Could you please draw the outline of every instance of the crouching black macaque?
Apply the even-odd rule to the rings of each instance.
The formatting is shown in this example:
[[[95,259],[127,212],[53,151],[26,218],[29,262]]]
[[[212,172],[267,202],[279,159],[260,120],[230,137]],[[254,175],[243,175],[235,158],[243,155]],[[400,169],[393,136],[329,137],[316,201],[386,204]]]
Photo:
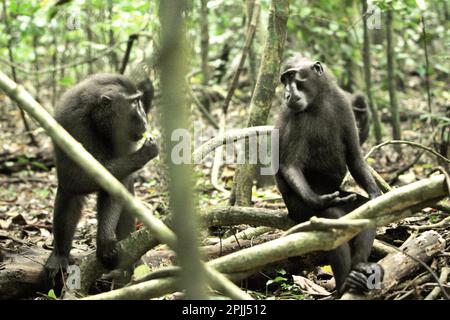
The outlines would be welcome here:
[[[381,192],[370,174],[362,155],[355,119],[352,109],[351,95],[338,87],[333,77],[322,64],[296,55],[288,59],[282,67],[281,80],[285,87],[284,96],[286,107],[282,110],[277,127],[280,135],[280,166],[275,178],[291,218],[298,223],[307,220],[314,215],[327,218],[339,218],[366,202],[367,198],[339,190],[347,168],[359,185],[363,187],[371,199],[379,196]],[[330,252],[329,256],[336,282],[337,292],[342,293],[349,289],[360,291],[366,291],[370,289],[368,277],[378,271],[382,280],[383,270],[377,263],[367,263],[375,235],[375,230],[365,230],[351,240],[349,244],[345,244]]]
[[[55,107],[55,119],[122,183],[134,194],[133,178],[132,174],[144,166],[148,161],[157,156],[158,148],[153,138],[148,138],[138,150],[137,143],[143,136],[147,129],[147,113],[150,108],[153,97],[153,86],[148,78],[136,85],[124,76],[112,74],[96,74],[83,81],[66,92]],[[65,270],[69,263],[69,255],[75,230],[80,217],[86,195],[97,192],[98,225],[97,232],[97,256],[106,268],[113,269],[117,264],[116,242],[126,237],[135,230],[134,218],[123,209],[122,205],[101,188],[55,144],[54,144],[58,184],[53,221],[54,248],[45,266],[45,273],[49,284],[54,283],[55,277],[61,268]]]

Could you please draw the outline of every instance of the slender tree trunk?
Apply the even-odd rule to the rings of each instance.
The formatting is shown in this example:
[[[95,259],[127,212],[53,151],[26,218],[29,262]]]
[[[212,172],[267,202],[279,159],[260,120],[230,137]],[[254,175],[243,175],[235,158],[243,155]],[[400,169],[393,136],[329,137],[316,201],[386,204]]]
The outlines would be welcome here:
[[[238,84],[239,78],[243,70],[245,62],[253,40],[256,30],[256,23],[259,15],[260,9],[260,5],[259,1],[254,1],[254,11],[252,17],[250,17],[250,21],[248,24],[248,30],[247,28],[245,43],[241,53],[239,64],[234,74],[226,97],[224,103],[222,107],[224,116],[226,116],[228,109],[230,103]]]
[[[64,48],[62,54],[61,52],[60,60],[60,64],[63,65],[66,63],[69,44],[69,40],[67,39],[65,39],[64,42]],[[59,78],[62,79],[64,78],[66,73],[66,69],[61,67],[60,74]]]
[[[209,41],[209,34],[208,11],[208,7],[207,9],[208,0],[201,0],[200,22],[201,26],[201,60],[203,79],[203,85],[207,86],[209,82],[210,78],[210,73],[208,61]]]
[[[54,32],[52,40],[53,44],[54,50],[52,57],[52,64],[54,68],[56,68],[58,60],[58,50],[57,35],[56,30],[53,30]],[[57,75],[57,71],[56,69],[52,71],[52,97],[51,99],[53,108],[55,107],[57,96],[57,85],[56,81]]]
[[[93,74],[92,50],[92,47],[93,35],[91,27],[91,23],[92,5],[91,0],[86,1],[86,33],[88,42],[87,47],[87,59],[89,60],[88,65],[88,72],[90,75]]]
[[[38,51],[37,49],[39,44],[37,35],[33,35],[33,42],[34,62],[34,69],[36,73],[35,77],[34,77],[36,93],[36,97],[39,102],[40,100],[40,91],[41,87],[40,76],[38,73],[40,68],[39,67],[39,60]]]
[[[428,110],[431,115],[432,113],[432,105],[431,94],[429,70],[429,58],[427,40],[427,36],[425,20],[423,13],[421,17],[422,30],[423,42],[425,58],[425,83],[426,87],[427,97]],[[431,119],[430,121],[433,127],[433,122]]]
[[[111,47],[115,45],[115,41],[113,29],[113,2],[112,0],[108,0],[108,9],[109,29],[109,46]],[[115,72],[117,72],[119,67],[118,57],[116,52],[112,51],[110,55],[110,61],[111,69]]]
[[[18,83],[18,81],[15,67],[13,65],[15,61],[13,51],[13,40],[9,23],[8,17],[8,13],[7,9],[6,0],[2,0],[3,10],[5,29],[6,32],[9,36],[7,44],[8,49],[8,53],[9,59],[11,63],[11,72],[14,82]],[[32,145],[38,146],[37,142],[32,134],[24,112],[21,108],[19,108],[21,117],[26,133],[28,136]]]
[[[250,74],[250,78],[252,85],[252,94],[254,88],[256,84],[257,76],[257,72],[258,58],[256,54],[255,53],[255,40],[253,40],[249,49],[248,55],[249,57],[248,61]],[[251,24],[251,20],[253,16],[253,12],[255,4],[255,0],[247,0],[247,30]],[[256,23],[258,23],[259,19],[258,15]],[[258,29],[256,25],[256,27],[256,31],[254,32],[258,32],[257,29]]]
[[[450,16],[448,6],[448,2],[446,1],[442,1],[443,11],[444,21],[448,21],[450,20]]]
[[[393,10],[391,6],[387,11],[386,22],[387,53],[387,61],[388,83],[390,103],[392,120],[393,134],[393,138],[396,140],[401,140],[401,133],[399,111],[398,103],[396,95],[395,80],[395,56],[393,44]]]
[[[367,11],[368,9],[367,0],[361,0],[362,5],[363,25],[363,31],[364,35],[363,52],[365,84],[366,93],[368,100],[369,106],[372,116],[373,126],[373,130],[376,140],[376,144],[380,144],[382,139],[382,134],[381,123],[379,117],[378,111],[372,94],[371,79],[371,62],[370,41],[367,24],[368,13]]]
[[[257,81],[250,105],[250,113],[247,125],[249,127],[266,124],[271,107],[273,98],[275,94],[275,89],[279,81],[279,68],[281,64],[286,36],[286,26],[289,13],[289,0],[271,0],[267,37],[264,50]],[[250,206],[253,182],[257,169],[257,165],[247,164],[238,165],[235,174],[235,181],[230,202],[243,206]]]
[[[127,47],[124,56],[122,60],[121,66],[119,72],[120,74],[124,74],[130,57],[131,51],[133,47],[134,42],[138,39],[139,35],[137,34],[131,34],[127,42]]]
[[[355,88],[359,88],[363,87],[363,71],[357,63],[355,58],[350,52],[344,51],[343,54],[345,65],[346,72],[343,75],[342,87],[346,90],[351,92],[355,91]],[[358,14],[356,2],[352,0],[345,0],[343,3],[343,8],[345,15],[349,21],[353,21],[359,18],[354,16]],[[348,46],[353,48],[357,48],[361,46],[357,32],[353,24],[348,31],[344,40]]]
[[[200,261],[200,255],[198,247],[198,227],[197,218],[194,212],[193,173],[192,163],[185,163],[177,164],[176,159],[170,155],[177,142],[167,139],[165,149],[168,153],[164,157],[169,170],[169,184],[170,206],[173,210],[174,220],[174,230],[178,238],[178,244],[176,250],[178,262],[182,269],[180,284],[180,289],[186,289],[186,299],[206,299],[205,279]],[[186,47],[183,12],[186,7],[186,2],[181,0],[160,0],[160,13],[162,44],[160,65],[161,69],[162,103],[162,123],[165,137],[171,137],[175,130],[185,129],[188,133],[188,108],[183,93],[185,89],[185,76],[187,68]]]

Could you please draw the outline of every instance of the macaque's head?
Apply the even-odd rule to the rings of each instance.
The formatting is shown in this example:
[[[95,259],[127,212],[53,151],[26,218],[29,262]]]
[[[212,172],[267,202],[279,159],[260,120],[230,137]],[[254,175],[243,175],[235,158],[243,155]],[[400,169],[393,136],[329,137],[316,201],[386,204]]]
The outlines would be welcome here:
[[[285,88],[284,93],[284,99],[286,106],[295,112],[304,112],[321,91],[324,72],[324,69],[320,61],[312,61],[295,54],[295,56],[288,58],[283,65],[280,79]]]

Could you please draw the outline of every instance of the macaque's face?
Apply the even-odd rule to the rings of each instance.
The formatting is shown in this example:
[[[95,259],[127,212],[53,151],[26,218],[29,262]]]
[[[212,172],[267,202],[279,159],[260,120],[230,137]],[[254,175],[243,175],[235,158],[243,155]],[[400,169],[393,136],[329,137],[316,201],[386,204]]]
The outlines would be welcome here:
[[[295,65],[295,67],[286,66],[283,71],[280,78],[285,87],[284,98],[286,106],[295,112],[304,112],[312,102],[318,93],[317,77],[320,77],[323,73],[323,68],[320,62],[314,62],[312,63]]]
[[[127,140],[135,142],[140,140],[142,138],[148,127],[148,122],[146,113],[141,100],[143,94],[139,91],[133,94],[122,93],[112,96],[102,95],[102,102],[105,107],[109,107],[114,116],[113,117],[115,123],[114,127],[116,131],[115,133]]]

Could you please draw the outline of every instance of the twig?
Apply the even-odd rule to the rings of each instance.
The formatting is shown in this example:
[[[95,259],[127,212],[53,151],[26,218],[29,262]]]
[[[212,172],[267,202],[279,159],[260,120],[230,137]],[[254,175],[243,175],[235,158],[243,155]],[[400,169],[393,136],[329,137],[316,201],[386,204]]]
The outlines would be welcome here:
[[[434,150],[419,143],[412,142],[403,140],[389,140],[373,147],[366,155],[365,158],[366,159],[371,156],[372,153],[377,150],[380,149],[385,146],[391,144],[395,145],[399,145],[404,144],[423,149],[424,150],[434,155],[443,161],[450,164],[450,160],[445,157]]]
[[[443,267],[441,270],[441,274],[438,282],[439,286],[434,288],[425,298],[425,300],[432,300],[436,299],[443,288],[442,289],[441,283],[446,283],[448,277],[450,272],[450,267]],[[448,297],[447,293],[443,289],[444,294]]]
[[[445,218],[444,219],[437,223],[427,225],[415,226],[409,226],[409,228],[417,231],[421,231],[426,230],[440,228],[445,227],[446,224],[450,223],[450,216]]]

